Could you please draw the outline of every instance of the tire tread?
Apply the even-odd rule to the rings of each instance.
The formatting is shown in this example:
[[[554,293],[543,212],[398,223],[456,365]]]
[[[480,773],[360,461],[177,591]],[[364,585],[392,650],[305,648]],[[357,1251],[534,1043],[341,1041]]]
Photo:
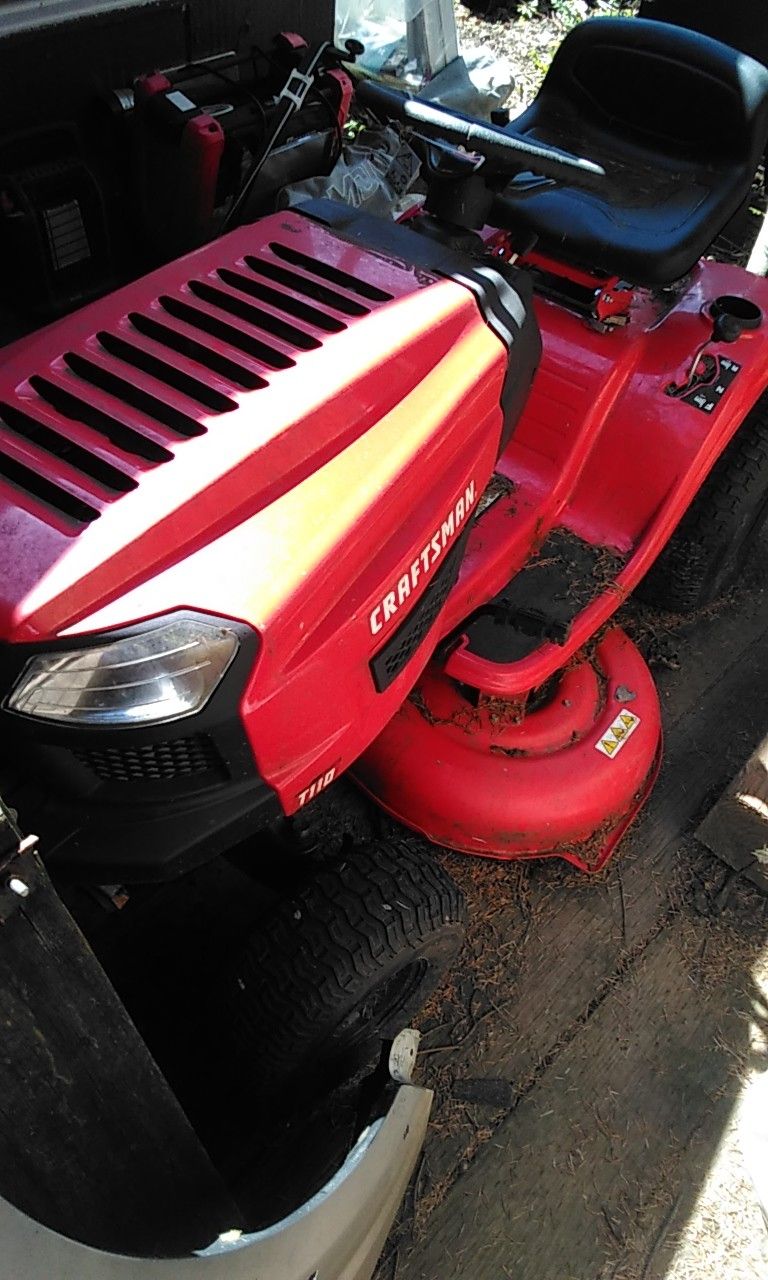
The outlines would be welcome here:
[[[688,613],[716,601],[730,587],[733,574],[726,571],[723,561],[729,549],[743,550],[737,544],[745,539],[743,551],[748,551],[751,513],[758,515],[768,493],[768,395],[767,391],[761,396],[719,458],[668,543],[637,589],[638,598],[652,605],[680,613]]]
[[[356,992],[364,991],[394,958],[410,951],[416,957],[421,948],[444,935],[455,934],[455,948],[463,937],[466,909],[460,889],[422,847],[406,839],[381,841],[356,851],[339,864],[323,867],[293,898],[280,903],[262,927],[249,938],[236,970],[233,1009],[235,1035],[250,1060],[257,1064],[259,1083],[293,1075],[302,1066],[317,1040],[319,1026],[327,1025]]]

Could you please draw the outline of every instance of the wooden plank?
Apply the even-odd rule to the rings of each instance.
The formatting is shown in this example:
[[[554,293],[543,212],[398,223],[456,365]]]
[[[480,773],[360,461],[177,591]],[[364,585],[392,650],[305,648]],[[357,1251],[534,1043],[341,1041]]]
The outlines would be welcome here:
[[[740,1084],[734,1062],[749,1049],[748,1015],[753,1001],[752,968],[764,944],[761,901],[745,886],[738,914],[713,920],[685,911],[675,916],[547,1068],[535,1089],[525,1096],[491,1138],[486,1137],[471,1166],[432,1215],[420,1240],[407,1257],[401,1254],[397,1280],[504,1280],[581,1280],[644,1275],[674,1210],[683,1221],[691,1208]]]
[[[0,1025],[3,1031],[0,1053],[0,1195],[46,1225],[95,1246],[122,1253],[153,1256],[180,1254],[211,1243],[220,1232],[238,1224],[237,1213],[206,1154],[104,974],[56,892],[36,854],[25,854],[5,869],[0,887]],[[29,891],[22,897],[8,887],[12,875]]]
[[[405,8],[408,57],[417,61],[418,66],[426,72],[428,80],[458,57],[458,40],[455,15],[452,0],[431,0],[424,4],[406,0]]]
[[[735,870],[744,874],[764,892],[768,892],[768,739],[764,739],[745,766],[731,783],[697,829],[697,838]]]

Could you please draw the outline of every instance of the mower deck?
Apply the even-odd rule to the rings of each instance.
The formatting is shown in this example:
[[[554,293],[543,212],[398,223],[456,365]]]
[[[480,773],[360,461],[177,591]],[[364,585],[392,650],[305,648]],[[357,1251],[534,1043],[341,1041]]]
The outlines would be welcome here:
[[[585,872],[599,872],[647,797],[658,772],[661,749],[660,708],[653,678],[636,646],[617,626],[530,699],[503,700],[465,690],[433,667],[353,771],[360,784],[395,818],[448,848],[491,858],[561,857]]]

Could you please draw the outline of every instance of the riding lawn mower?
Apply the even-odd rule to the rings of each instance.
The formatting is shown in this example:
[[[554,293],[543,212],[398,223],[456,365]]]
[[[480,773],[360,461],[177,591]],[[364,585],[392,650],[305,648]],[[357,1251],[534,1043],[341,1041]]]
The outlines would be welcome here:
[[[55,881],[105,888],[159,885],[231,852],[256,880],[281,878],[282,898],[239,955],[231,982],[236,1022],[263,1084],[314,1072],[353,1046],[389,1035],[419,1008],[460,945],[464,914],[461,895],[425,843],[495,859],[560,857],[589,875],[601,871],[651,790],[661,758],[661,715],[653,678],[639,650],[613,617],[631,593],[678,612],[707,604],[732,583],[768,513],[768,283],[703,255],[747,194],[768,133],[768,69],[723,44],[671,25],[611,18],[588,20],[565,37],[535,102],[512,123],[486,124],[371,82],[357,85],[357,107],[403,129],[422,160],[424,206],[400,224],[320,199],[203,237],[192,251],[10,343],[0,366],[0,686],[5,800],[33,819]],[[196,111],[193,138],[203,151],[217,118]],[[154,80],[143,93],[175,94]]]

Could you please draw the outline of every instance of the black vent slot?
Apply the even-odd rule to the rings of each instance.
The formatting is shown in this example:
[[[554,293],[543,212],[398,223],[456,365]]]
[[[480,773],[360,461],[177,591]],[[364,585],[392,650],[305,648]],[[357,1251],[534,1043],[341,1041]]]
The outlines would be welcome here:
[[[299,349],[308,350],[316,349],[322,344],[317,338],[287,322],[266,312],[249,307],[249,313],[255,317],[251,322],[265,329],[277,337]],[[226,268],[216,270],[219,277],[226,284],[263,302],[268,300],[263,295],[270,292],[274,299],[271,305],[278,306],[282,301],[283,296],[238,273]],[[345,327],[340,321],[334,325],[334,331],[339,331]]]
[[[238,407],[236,402],[185,372],[169,364],[156,356],[137,347],[116,335],[101,330],[97,335],[97,339],[105,351],[193,399],[209,410],[219,413],[233,411]]]
[[[288,314],[328,333],[342,332],[347,325],[337,318],[333,317],[290,295],[278,291],[260,281],[248,280],[248,291],[251,296]],[[243,282],[247,279],[238,274],[238,288],[243,288]],[[246,258],[246,265],[259,260]]]
[[[43,477],[12,457],[0,452],[0,475],[4,478],[29,495],[45,503],[69,519],[79,524],[88,524],[98,518],[99,511],[51,481]]]
[[[458,577],[467,538],[468,530],[461,537],[449,554],[419,602],[370,662],[370,667],[377,692],[385,691],[417,651],[436,619]]]
[[[342,295],[313,280],[309,280],[277,264],[248,255],[245,259],[248,266],[254,273],[272,280],[290,289],[351,317],[360,317],[369,313],[369,308]]]
[[[206,735],[199,734],[190,737],[158,742],[135,747],[112,747],[74,751],[75,758],[103,781],[122,783],[171,781],[214,773],[221,779],[226,777],[226,771],[214,744]]]
[[[204,282],[190,281],[188,286],[191,292],[202,300],[257,327],[261,327],[262,313],[242,299],[233,297],[224,291]],[[247,349],[241,339],[241,349],[247,350],[263,363],[275,369],[286,369],[294,366],[295,362],[292,358],[264,342],[249,336]]]
[[[92,429],[121,450],[147,461],[160,464],[169,461],[174,456],[165,448],[91,404],[83,400],[39,375],[33,375],[28,381],[41,398],[63,416],[82,423]]]
[[[168,405],[156,397],[88,359],[73,352],[66,352],[63,358],[68,367],[80,378],[119,399],[167,426],[182,437],[190,438],[206,434],[206,428],[194,419]]]
[[[375,302],[386,302],[392,300],[393,295],[363,280],[358,279],[340,269],[312,258],[289,246],[275,242],[270,244],[270,248],[277,257],[312,274]]]
[[[116,493],[128,492],[137,487],[137,481],[62,434],[37,420],[11,404],[0,402],[0,424],[22,438],[30,442]]]
[[[216,352],[190,337],[139,313],[131,313],[129,319],[134,328],[139,332],[174,351],[204,365],[212,371],[247,390],[255,390],[267,386],[266,380],[236,362]]]
[[[164,296],[159,299],[160,304],[167,313],[216,338],[262,363],[272,365],[276,354],[264,344],[250,335],[220,319],[200,310],[174,297]],[[220,295],[220,291],[212,290],[214,294]],[[200,298],[205,296],[200,292]],[[217,300],[213,305],[219,305]]]

